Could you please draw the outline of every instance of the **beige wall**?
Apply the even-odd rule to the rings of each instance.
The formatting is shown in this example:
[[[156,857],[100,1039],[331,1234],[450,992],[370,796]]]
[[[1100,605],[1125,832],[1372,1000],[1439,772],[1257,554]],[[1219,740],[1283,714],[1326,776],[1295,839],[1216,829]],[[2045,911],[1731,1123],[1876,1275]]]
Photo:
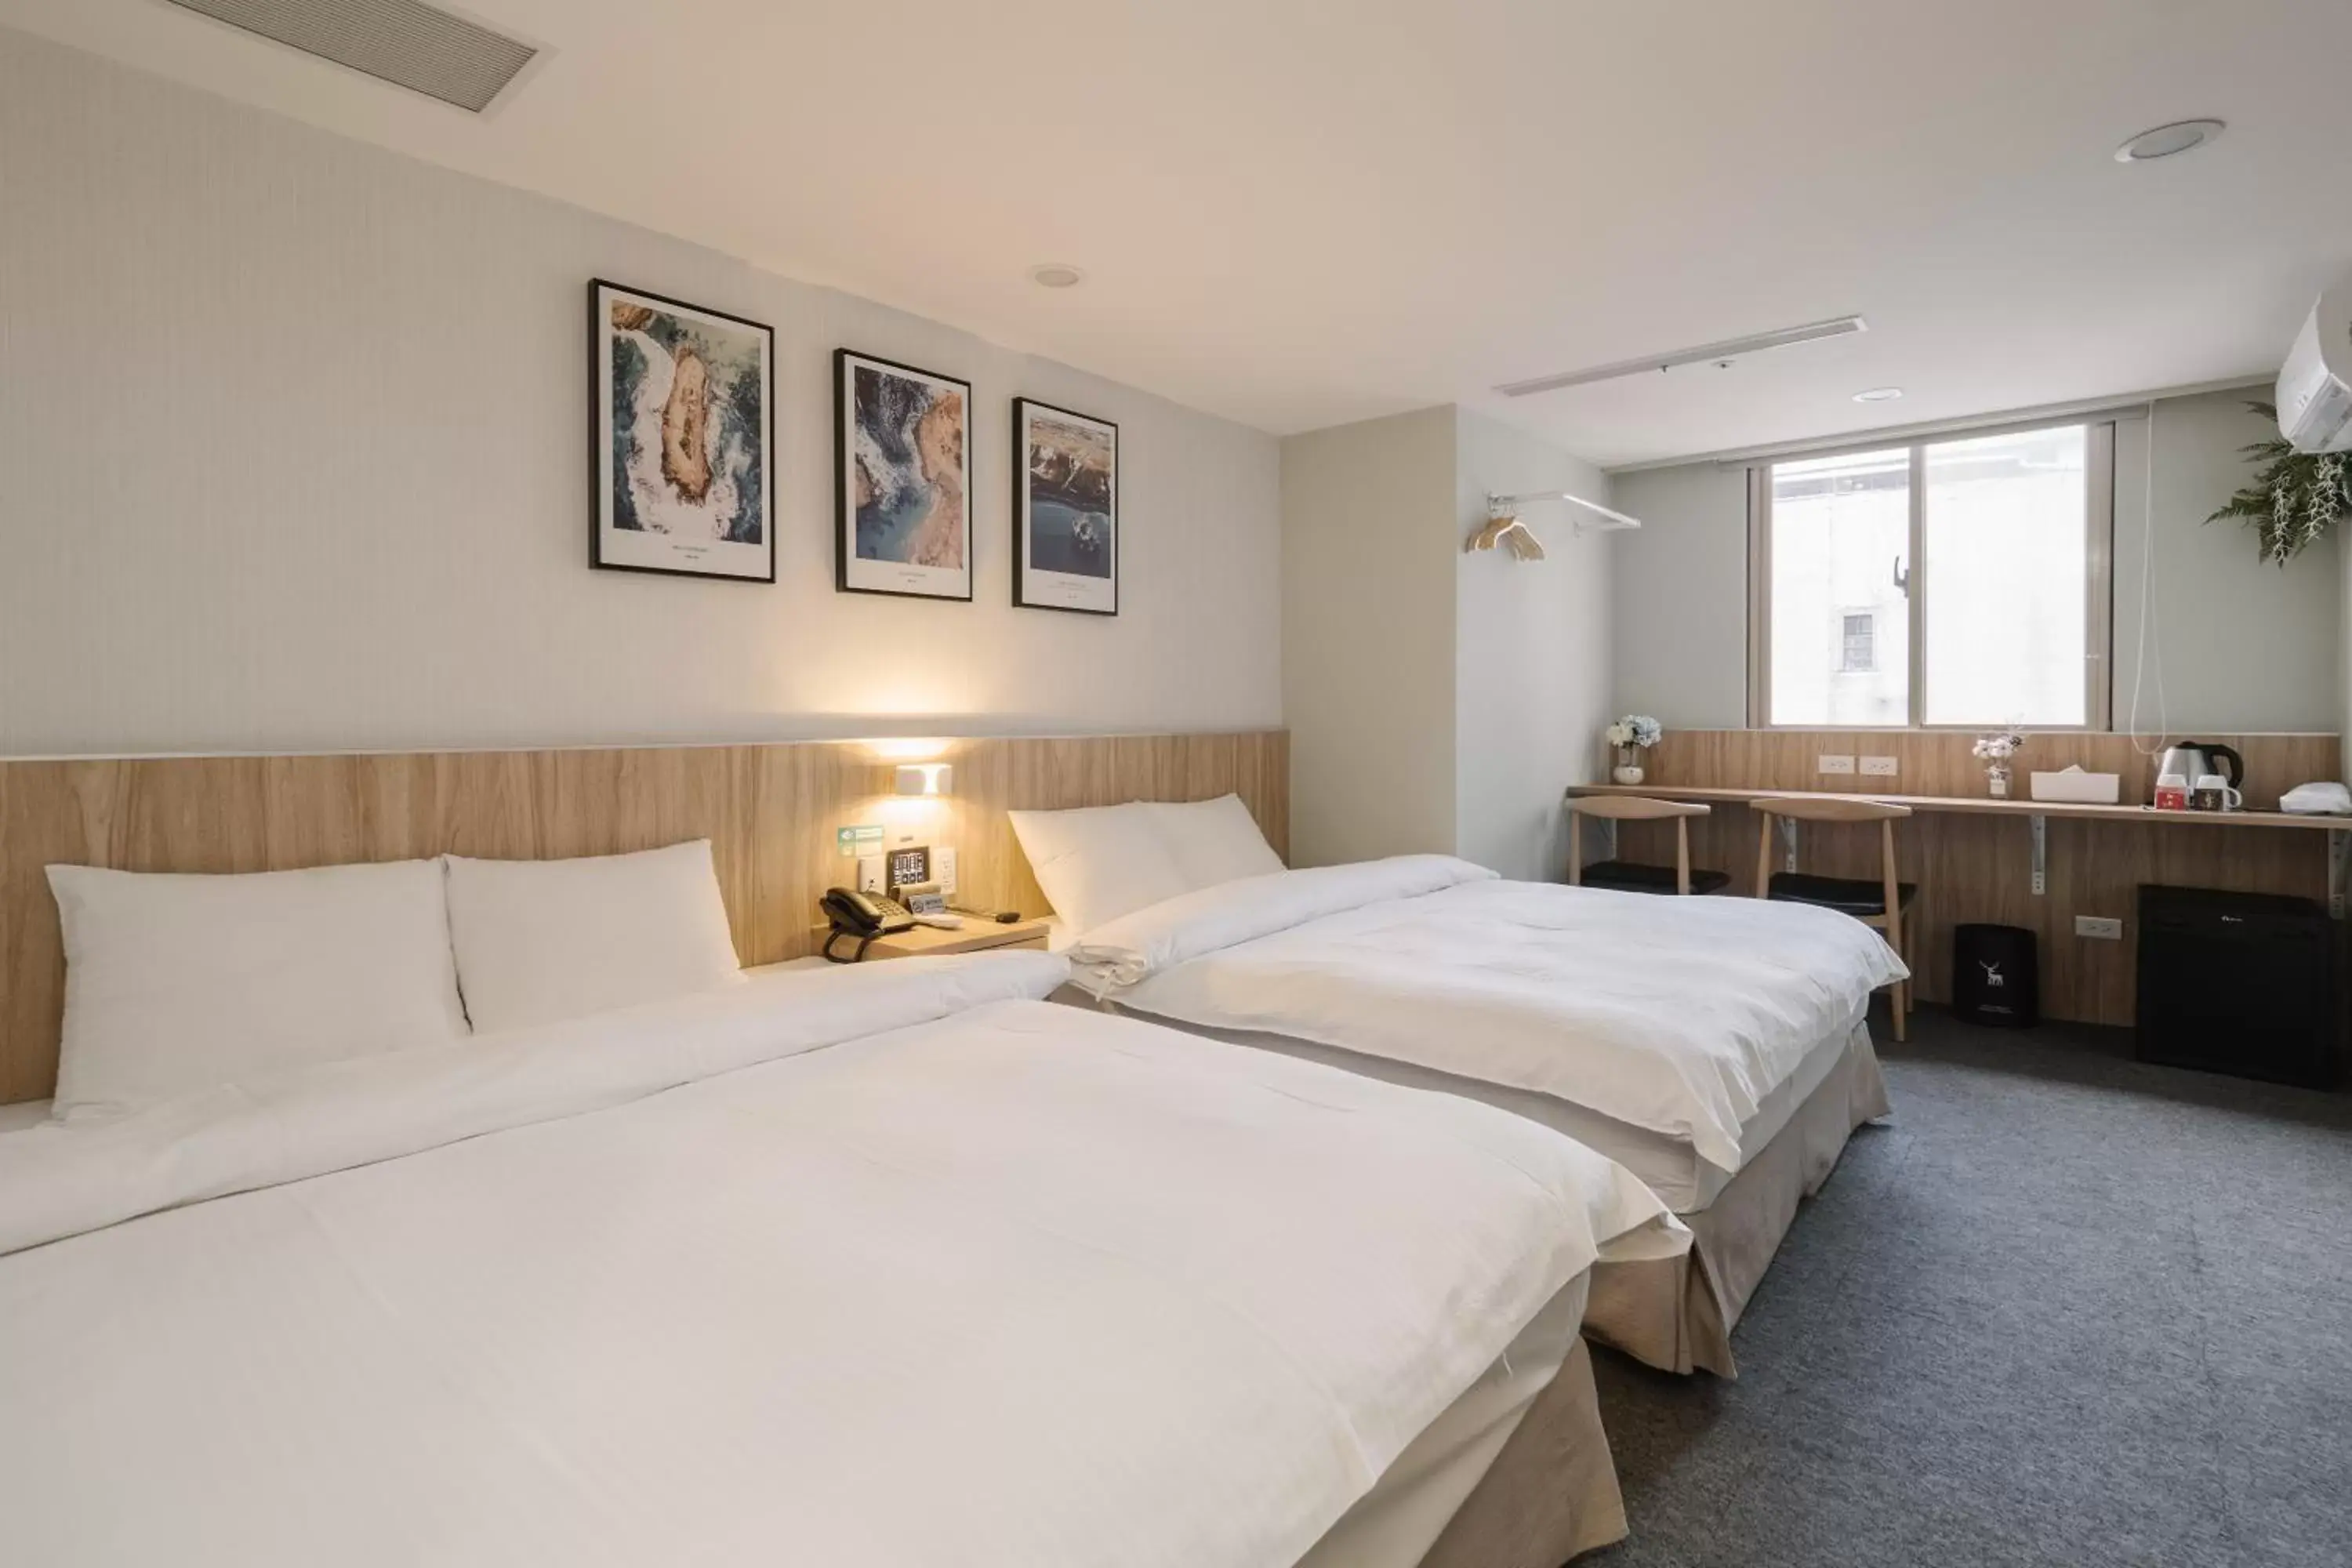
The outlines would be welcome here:
[[[1278,448],[1272,437],[867,301],[760,272],[712,251],[352,142],[11,33],[0,32],[0,754],[746,740],[903,732],[1018,733],[1266,727],[1280,722]],[[588,569],[586,286],[597,275],[771,323],[778,332],[778,584],[661,579]],[[831,351],[843,344],[972,380],[976,601],[966,605],[834,592]],[[1010,606],[1009,399],[1020,393],[1116,420],[1122,428],[1123,584],[1116,620]]]
[[[1564,874],[1567,854],[1562,791],[1570,784],[1592,782],[1611,689],[1610,555],[1628,535],[1597,531],[1579,536],[1576,510],[1555,502],[1523,508],[1523,517],[1547,547],[1546,561],[1524,564],[1504,552],[1455,552],[1455,852],[1517,879],[1557,879]],[[1610,504],[1610,481],[1592,466],[1523,432],[1465,410],[1457,416],[1456,540],[1481,525],[1487,494],[1562,489]]]
[[[1283,701],[1292,737],[1292,860],[1297,865],[1328,864],[1407,852],[1451,851],[1454,843],[1454,416],[1449,406],[1294,436],[1281,444]]]
[[[1501,552],[1464,553],[1462,542],[1483,521],[1485,494],[1559,488],[1605,501],[1608,480],[1591,466],[1516,429],[1448,405],[1294,437],[1282,443],[1285,708],[1292,735],[1293,861],[1308,866],[1417,851],[1458,853],[1517,878],[1559,877],[1564,864],[1561,790],[1590,778],[1609,688],[1608,535],[1577,536],[1566,507],[1529,507],[1527,516],[1550,552],[1543,563],[1519,564]]]
[[[2346,597],[2338,539],[2332,536],[2282,570],[2260,562],[2249,530],[2204,521],[2251,473],[2239,449],[2273,428],[2242,406],[2260,388],[2157,401],[2151,418],[2117,421],[2113,599],[2115,726],[2126,727],[2139,658],[2140,605],[2147,540],[2155,540],[2149,668],[2139,687],[2142,731],[2335,731],[2344,726],[2347,683],[2342,644]],[[1653,712],[1672,728],[1738,727],[1746,722],[1747,498],[1744,468],[1709,462],[1614,475],[1617,503],[1648,526],[1617,542],[1612,581],[1616,610],[1614,706]],[[2166,721],[2159,725],[2156,669],[2160,658]],[[2148,506],[2152,450],[2155,507]]]

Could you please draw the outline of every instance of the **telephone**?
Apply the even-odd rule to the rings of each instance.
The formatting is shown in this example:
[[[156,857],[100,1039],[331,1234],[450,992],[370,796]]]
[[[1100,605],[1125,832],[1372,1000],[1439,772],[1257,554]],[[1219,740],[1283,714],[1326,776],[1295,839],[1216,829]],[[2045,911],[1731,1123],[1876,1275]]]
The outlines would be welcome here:
[[[879,935],[908,930],[916,922],[908,910],[894,900],[839,887],[825,891],[820,906],[833,928],[823,947],[824,955],[833,962],[854,963],[863,956],[866,946]],[[835,942],[844,935],[857,938],[856,951],[847,958],[835,954]]]

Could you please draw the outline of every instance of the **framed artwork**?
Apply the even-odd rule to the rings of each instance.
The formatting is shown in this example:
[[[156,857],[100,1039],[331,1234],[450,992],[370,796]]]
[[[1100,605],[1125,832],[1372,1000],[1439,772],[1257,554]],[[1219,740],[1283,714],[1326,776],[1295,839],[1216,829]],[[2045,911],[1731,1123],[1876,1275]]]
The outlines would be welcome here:
[[[1014,545],[1013,602],[1016,605],[1115,616],[1118,612],[1119,536],[1117,425],[1024,398],[1013,399]]]
[[[594,567],[773,583],[775,579],[773,333],[762,324],[598,279],[591,283],[592,489],[591,563]]]
[[[842,349],[835,351],[837,589],[968,601],[972,598],[970,426],[971,386],[964,381]]]

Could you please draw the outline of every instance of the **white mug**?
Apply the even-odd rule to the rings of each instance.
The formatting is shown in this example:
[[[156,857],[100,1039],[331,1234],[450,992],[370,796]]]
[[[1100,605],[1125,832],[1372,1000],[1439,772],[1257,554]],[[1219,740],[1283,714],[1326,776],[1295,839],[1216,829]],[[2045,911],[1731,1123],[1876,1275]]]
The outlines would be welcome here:
[[[2228,811],[2242,808],[2242,793],[2231,786],[2221,774],[2209,773],[2198,776],[2195,782],[2194,796],[2200,807],[2208,791],[2212,792],[2219,801],[2218,809]]]

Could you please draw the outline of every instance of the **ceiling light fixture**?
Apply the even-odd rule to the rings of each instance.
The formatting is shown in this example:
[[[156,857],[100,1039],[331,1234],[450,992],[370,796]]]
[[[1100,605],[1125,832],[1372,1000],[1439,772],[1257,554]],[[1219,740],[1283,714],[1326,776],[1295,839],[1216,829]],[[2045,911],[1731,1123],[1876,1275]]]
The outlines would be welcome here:
[[[1075,287],[1084,279],[1085,274],[1081,268],[1068,264],[1046,263],[1034,266],[1030,272],[1030,279],[1039,286],[1049,289],[1063,289]]]
[[[1844,336],[1867,331],[1865,321],[1856,314],[1558,374],[1506,384],[1495,389],[1503,395],[1517,398],[1646,373],[1662,372],[1689,364],[1712,363],[1727,369],[1732,360],[1768,350]]]
[[[1865,390],[1855,394],[1853,400],[1858,403],[1869,404],[1889,402],[1901,398],[1904,395],[1902,387],[1884,386]]]
[[[2212,119],[2197,119],[2165,124],[2137,134],[2118,147],[2114,155],[2116,162],[2126,163],[2147,162],[2175,155],[2200,146],[2217,138],[2225,129],[2225,121]]]

